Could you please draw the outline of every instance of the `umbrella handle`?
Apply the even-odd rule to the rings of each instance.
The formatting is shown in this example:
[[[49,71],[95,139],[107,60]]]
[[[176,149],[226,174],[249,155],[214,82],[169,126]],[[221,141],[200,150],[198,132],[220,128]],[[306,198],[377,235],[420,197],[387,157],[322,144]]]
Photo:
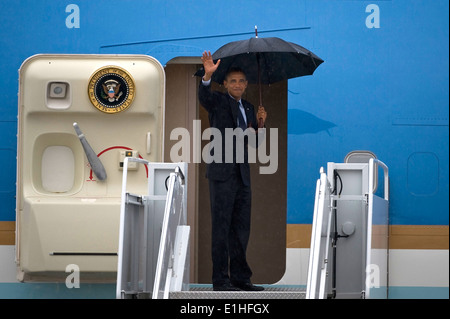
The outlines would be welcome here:
[[[259,105],[262,105],[262,95],[261,78],[260,61],[260,55],[258,52],[256,55],[258,68],[257,72],[258,78],[259,96]]]
[[[262,89],[261,80],[260,61],[260,56],[258,52],[256,56],[257,57],[258,71],[258,78],[259,96],[259,105],[262,106]],[[262,118],[258,119],[258,127],[263,127],[264,123]],[[255,26],[256,38],[257,36],[257,27]]]
[[[262,106],[262,87],[261,80],[260,61],[260,56],[258,52],[256,56],[257,57],[258,69],[258,77],[259,95],[259,105]],[[258,127],[263,127],[264,123],[262,118],[258,119]],[[257,36],[257,30],[255,25],[256,38]]]

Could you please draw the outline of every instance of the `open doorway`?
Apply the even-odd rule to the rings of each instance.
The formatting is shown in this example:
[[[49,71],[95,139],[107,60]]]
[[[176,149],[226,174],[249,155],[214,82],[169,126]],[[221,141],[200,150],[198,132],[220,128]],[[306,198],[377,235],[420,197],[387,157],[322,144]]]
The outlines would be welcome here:
[[[268,118],[266,124],[269,135],[271,129],[277,128],[278,138],[278,166],[276,172],[272,174],[260,174],[259,168],[268,164],[255,163],[251,164],[252,202],[252,215],[251,234],[247,254],[249,264],[253,271],[252,282],[257,283],[273,283],[281,279],[285,271],[286,253],[287,167],[287,80],[270,86],[263,86],[263,103],[268,113]],[[170,150],[179,140],[170,140],[170,135],[173,129],[180,127],[186,128],[190,133],[192,146],[194,135],[194,120],[201,120],[201,132],[209,127],[208,114],[199,104],[197,96],[197,90],[200,79],[193,75],[200,66],[200,58],[178,58],[169,62],[166,67],[166,91],[165,138],[164,161],[170,161]],[[212,266],[211,257],[211,235],[209,189],[205,162],[194,163],[193,156],[191,149],[188,168],[188,223],[191,227],[190,251],[191,261],[191,270],[190,279],[191,283],[211,283]],[[259,93],[257,85],[249,85],[244,98],[257,107],[259,103]],[[223,86],[213,83],[213,90],[224,90]],[[210,141],[202,141],[201,150]],[[269,144],[266,152],[270,151]]]

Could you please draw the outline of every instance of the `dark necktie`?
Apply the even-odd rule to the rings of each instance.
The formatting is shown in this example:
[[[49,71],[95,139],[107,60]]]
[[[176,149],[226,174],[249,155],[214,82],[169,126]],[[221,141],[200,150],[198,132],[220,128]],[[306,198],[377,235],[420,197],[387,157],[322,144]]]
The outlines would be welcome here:
[[[238,126],[244,131],[245,131],[247,127],[240,108],[240,102],[237,103],[238,117]]]

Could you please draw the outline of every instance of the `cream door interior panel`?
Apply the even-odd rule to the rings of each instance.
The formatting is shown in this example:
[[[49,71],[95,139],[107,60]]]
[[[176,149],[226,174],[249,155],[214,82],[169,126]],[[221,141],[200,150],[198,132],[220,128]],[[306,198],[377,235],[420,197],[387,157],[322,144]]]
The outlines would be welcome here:
[[[162,161],[165,88],[165,78],[164,69],[158,61],[151,57],[143,55],[35,55],[26,60],[19,70],[17,207],[16,254],[19,281],[66,279],[66,265],[72,264],[79,265],[82,277],[94,280],[110,277],[114,279],[117,266],[117,258],[122,170],[121,166],[126,156],[143,158],[151,162]],[[100,180],[92,169],[80,140],[74,129],[74,123],[78,123],[83,135],[106,171],[106,179]],[[148,175],[147,167],[138,167],[128,173],[129,192],[142,193],[146,191]]]

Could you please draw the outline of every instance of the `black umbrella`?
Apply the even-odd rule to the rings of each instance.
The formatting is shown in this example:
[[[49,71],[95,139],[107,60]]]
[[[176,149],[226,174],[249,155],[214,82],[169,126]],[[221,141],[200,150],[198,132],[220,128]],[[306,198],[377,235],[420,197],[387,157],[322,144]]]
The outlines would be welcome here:
[[[256,37],[245,40],[231,42],[220,47],[212,56],[215,63],[220,59],[221,63],[212,76],[212,80],[218,83],[222,84],[228,70],[232,67],[240,67],[246,74],[247,79],[249,83],[259,84],[259,88],[260,106],[262,102],[261,84],[269,84],[288,79],[308,75],[312,75],[316,68],[324,61],[312,52],[297,44],[283,40],[277,37],[259,38],[255,27]],[[203,68],[196,72],[196,76],[203,76],[204,72]]]

